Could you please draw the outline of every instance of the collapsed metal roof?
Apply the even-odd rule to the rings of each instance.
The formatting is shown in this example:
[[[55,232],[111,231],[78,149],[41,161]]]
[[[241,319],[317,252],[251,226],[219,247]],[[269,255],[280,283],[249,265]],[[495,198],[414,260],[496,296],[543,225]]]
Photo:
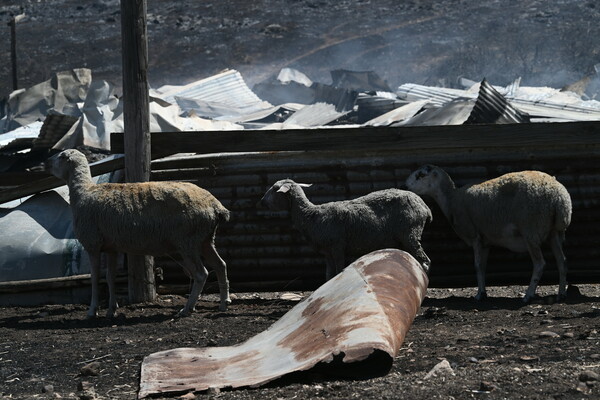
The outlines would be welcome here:
[[[530,122],[528,115],[513,107],[511,103],[495,89],[484,79],[480,84],[479,93],[476,100],[469,118],[465,122],[466,124],[481,123],[523,123]]]
[[[497,99],[504,98],[501,102],[505,102],[523,115],[528,114],[531,122],[552,121],[593,121],[600,120],[600,102],[592,100],[586,101],[582,100],[580,96],[569,92],[562,92],[558,89],[546,88],[524,87],[519,86],[520,79],[505,88],[486,84],[498,93],[493,96]],[[409,83],[402,85],[395,91],[399,98],[410,102],[421,100],[427,100],[432,104],[438,107],[442,107],[450,102],[463,98],[468,99],[475,99],[482,94],[478,88],[482,83],[464,80],[473,85],[466,90],[425,86]],[[482,96],[488,96],[485,90]]]
[[[428,278],[418,262],[406,252],[393,249],[375,251],[360,258],[314,292],[266,330],[241,344],[229,347],[181,348],[159,352],[145,357],[141,370],[139,398],[171,392],[200,391],[212,388],[255,386],[263,384],[292,372],[307,370],[322,362],[340,375],[340,365],[363,362],[361,372],[365,376],[373,376],[375,368],[380,376],[389,371],[426,293]]]
[[[206,102],[214,103],[237,110],[242,113],[250,113],[263,109],[270,108],[272,105],[261,99],[253,92],[249,89],[240,73],[235,70],[227,70],[221,73],[181,87],[172,86],[163,88],[158,90],[162,99],[173,104],[177,102],[177,99],[200,100]]]

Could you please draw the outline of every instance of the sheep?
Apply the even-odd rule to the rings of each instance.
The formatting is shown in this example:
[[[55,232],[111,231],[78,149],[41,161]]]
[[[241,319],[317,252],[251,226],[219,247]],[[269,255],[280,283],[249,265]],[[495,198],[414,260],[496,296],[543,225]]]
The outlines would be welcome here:
[[[207,191],[191,183],[181,182],[107,183],[97,184],[93,183],[86,157],[78,150],[68,149],[46,160],[46,169],[67,183],[73,218],[74,234],[89,255],[91,266],[92,294],[91,303],[87,314],[89,318],[96,316],[98,305],[98,284],[101,252],[107,253],[107,280],[109,291],[109,303],[107,317],[113,317],[118,306],[115,296],[115,273],[117,253],[127,253],[155,256],[179,252],[183,259],[183,267],[187,274],[193,278],[193,284],[187,302],[178,315],[189,316],[202,290],[208,275],[202,259],[216,271],[220,292],[220,310],[224,311],[230,303],[226,264],[216,250],[214,241],[218,223],[229,220],[229,211]]]
[[[533,262],[533,271],[530,283],[523,300],[527,304],[535,295],[536,289],[542,275],[545,263],[540,246],[549,239],[556,260],[559,272],[559,288],[558,299],[563,300],[566,296],[566,261],[562,247],[566,230],[571,221],[572,205],[570,196],[566,188],[553,177],[539,171],[525,171],[509,173],[485,182],[457,188],[448,174],[441,168],[431,165],[425,165],[413,172],[407,179],[406,184],[409,189],[420,195],[429,195],[435,200],[459,237],[473,248],[478,289],[475,300],[484,300],[487,296],[485,285],[485,274],[490,245],[504,247],[515,252],[528,252]]]
[[[410,192],[397,189],[390,189],[377,191],[356,199],[315,205],[308,200],[302,188],[310,185],[297,183],[290,179],[285,179],[277,182],[270,187],[256,206],[274,211],[289,211],[293,226],[302,233],[315,248],[326,257],[326,280],[330,279],[346,266],[346,257],[352,256],[356,257],[364,255],[375,250],[400,246],[416,258],[427,272],[430,266],[430,260],[422,248],[420,241],[425,224],[433,219],[431,211],[420,197]]]

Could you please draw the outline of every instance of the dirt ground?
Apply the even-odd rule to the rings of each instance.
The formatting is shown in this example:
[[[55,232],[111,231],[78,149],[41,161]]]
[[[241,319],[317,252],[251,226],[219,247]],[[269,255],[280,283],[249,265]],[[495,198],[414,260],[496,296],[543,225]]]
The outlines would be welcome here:
[[[526,288],[519,286],[489,288],[489,300],[477,304],[471,297],[476,289],[430,289],[398,355],[388,375],[364,380],[347,380],[308,372],[285,377],[262,387],[197,393],[186,398],[207,399],[317,399],[321,398],[400,399],[587,399],[600,398],[600,383],[595,380],[600,372],[600,285],[581,285],[572,290],[566,303],[553,303],[556,286],[544,286],[539,289],[540,298],[528,305],[522,305],[520,297]],[[173,318],[186,299],[179,296],[162,296],[156,304],[124,306],[113,320],[102,318],[86,320],[86,305],[55,305],[0,308],[0,399],[60,398],[81,399],[134,399],[139,387],[139,373],[143,357],[157,351],[183,347],[227,346],[239,343],[266,329],[298,302],[281,299],[281,293],[238,293],[228,312],[219,312],[216,295],[208,295],[199,301],[197,312],[188,318]],[[427,379],[426,374],[442,360],[447,360],[452,370]]]
[[[321,0],[254,1],[182,1],[148,0],[149,76],[151,87],[186,83],[209,76],[225,68],[239,69],[250,86],[277,74],[281,67],[295,67],[316,81],[328,83],[331,69],[374,70],[394,88],[406,82],[453,86],[460,75],[504,85],[521,76],[524,84],[560,87],[584,77],[599,60],[600,49],[594,39],[600,35],[600,8],[596,1],[490,0],[432,1],[363,0],[328,2]],[[565,303],[551,303],[556,286],[541,287],[542,298],[527,306],[520,303],[523,286],[489,288],[490,299],[478,304],[471,298],[476,289],[431,289],[388,375],[365,380],[343,380],[307,373],[287,377],[262,387],[195,394],[198,399],[437,399],[600,399],[600,382],[595,381],[600,370],[600,285],[579,285],[581,297],[573,293]],[[116,318],[85,320],[87,305],[54,305],[0,308],[0,399],[65,398],[135,399],[142,359],[153,352],[180,347],[227,346],[237,344],[269,327],[295,304],[276,293],[237,294],[228,312],[219,312],[216,297],[204,297],[191,317],[182,319],[173,318],[186,299],[179,296],[162,296],[156,304],[124,306]],[[42,0],[22,2],[0,0],[0,26],[5,28],[11,17],[24,11],[29,17],[17,26],[20,87],[28,87],[49,78],[53,72],[80,67],[91,68],[95,77],[121,85],[120,16],[118,0]],[[10,62],[0,63],[0,98],[10,94]],[[443,360],[448,361],[453,371],[425,380],[426,373]],[[8,34],[0,42],[0,52],[7,61],[10,55]]]

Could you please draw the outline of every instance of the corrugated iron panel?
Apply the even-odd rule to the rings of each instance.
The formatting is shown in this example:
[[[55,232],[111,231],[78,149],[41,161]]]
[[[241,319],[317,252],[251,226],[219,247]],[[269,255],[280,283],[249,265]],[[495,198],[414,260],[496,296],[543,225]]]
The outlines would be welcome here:
[[[542,170],[554,176],[565,185],[573,199],[573,221],[566,235],[565,252],[568,259],[570,281],[587,281],[600,282],[600,270],[598,266],[600,227],[600,150],[595,147],[571,146],[568,142],[559,144],[551,149],[540,150],[534,146],[470,148],[468,141],[463,148],[402,152],[394,151],[344,152],[286,152],[231,154],[169,159],[153,162],[153,180],[188,180],[208,189],[232,211],[232,220],[218,229],[217,245],[229,267],[232,290],[239,290],[257,282],[274,282],[272,289],[282,289],[283,281],[288,289],[314,289],[324,278],[324,258],[313,250],[291,224],[286,214],[258,211],[255,206],[266,190],[277,180],[289,177],[299,182],[314,184],[305,190],[308,198],[315,203],[355,198],[373,191],[392,187],[405,188],[404,183],[410,172],[426,162],[444,167],[459,186],[496,177],[507,172],[530,169]],[[433,212],[434,221],[424,229],[423,247],[432,260],[431,286],[475,286],[472,250],[458,238],[435,203],[426,199]],[[488,270],[489,284],[512,283],[528,283],[532,267],[529,256],[494,247],[491,252]],[[547,267],[542,284],[558,282],[552,254],[546,248]]]
[[[506,96],[516,109],[531,116],[553,118],[568,121],[591,121],[600,120],[600,110],[594,108],[542,100],[533,100],[526,98],[519,98],[507,95],[514,94],[510,85]],[[432,87],[415,84],[404,84],[397,88],[396,94],[399,98],[407,101],[428,100],[434,105],[441,106],[459,98],[469,98],[473,99],[477,97],[477,93],[471,91],[447,88]]]
[[[478,96],[470,116],[465,123],[469,124],[480,123],[521,123],[530,122],[528,115],[519,111],[502,95],[496,90],[485,79],[481,82]]]
[[[228,70],[222,73],[190,84],[183,87],[179,87],[168,91],[162,94],[163,99],[173,104],[176,102],[175,97],[180,97],[218,103],[236,108],[248,110],[257,110],[272,107],[272,105],[262,100],[249,89],[240,73],[234,70]]]
[[[348,111],[344,112],[337,112],[334,104],[320,103],[316,103],[304,107],[290,116],[283,124],[284,126],[289,125],[308,127],[324,126],[341,117],[348,113]]]
[[[425,295],[428,279],[419,263],[406,252],[389,249],[374,252],[360,258],[297,305],[266,330],[243,343],[229,347],[181,348],[162,351],[145,357],[141,370],[139,399],[152,395],[186,391],[200,391],[212,388],[258,386],[295,371],[305,371],[322,362],[337,376],[344,376],[344,364],[354,363],[352,377],[383,375],[389,371]]]
[[[39,136],[33,141],[33,149],[48,148],[53,147],[72,127],[80,118],[77,117],[50,112],[47,115],[41,128]]]

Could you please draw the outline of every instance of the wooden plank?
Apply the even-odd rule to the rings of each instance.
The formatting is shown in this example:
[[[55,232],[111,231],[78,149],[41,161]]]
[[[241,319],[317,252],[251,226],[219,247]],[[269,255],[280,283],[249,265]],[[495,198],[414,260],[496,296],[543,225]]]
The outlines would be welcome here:
[[[237,131],[175,132],[152,133],[152,150],[153,158],[179,153],[192,153],[204,154],[224,152],[286,151],[323,151],[393,149],[400,151],[425,150],[443,150],[473,148],[494,148],[537,147],[549,148],[569,146],[598,146],[597,136],[600,132],[600,122],[569,122],[565,123],[553,123],[443,126],[411,127],[332,128],[290,130]],[[111,138],[111,150],[115,153],[123,152],[123,133],[112,133]]]
[[[18,171],[14,172],[6,172],[0,173],[0,187],[12,187],[27,184],[31,182],[35,181],[52,176],[52,175],[44,172],[22,171]]]
[[[41,179],[6,190],[0,191],[0,204],[48,190],[65,185],[65,182],[53,176],[49,176]],[[124,165],[124,159],[122,157],[90,166],[92,176],[100,175],[117,170],[122,169]]]
[[[63,277],[16,281],[0,282],[0,293],[20,293],[26,291],[30,291],[46,289],[60,288],[64,288],[85,285],[89,285],[90,274],[81,274],[83,275],[78,275]]]

